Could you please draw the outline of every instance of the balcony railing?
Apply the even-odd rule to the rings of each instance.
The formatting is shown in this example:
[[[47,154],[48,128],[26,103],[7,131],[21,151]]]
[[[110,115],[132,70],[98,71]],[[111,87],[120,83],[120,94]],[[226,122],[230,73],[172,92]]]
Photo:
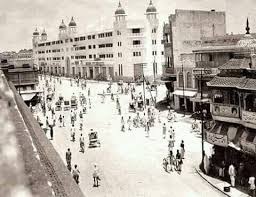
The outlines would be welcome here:
[[[196,63],[196,67],[199,68],[214,68],[219,66],[213,61],[199,61],[197,62]]]
[[[256,124],[256,112],[253,112],[242,110],[242,120],[245,122],[249,123]]]
[[[239,118],[239,113],[240,107],[236,105],[225,104],[213,103],[212,108],[212,114],[216,116],[230,117],[233,118]]]

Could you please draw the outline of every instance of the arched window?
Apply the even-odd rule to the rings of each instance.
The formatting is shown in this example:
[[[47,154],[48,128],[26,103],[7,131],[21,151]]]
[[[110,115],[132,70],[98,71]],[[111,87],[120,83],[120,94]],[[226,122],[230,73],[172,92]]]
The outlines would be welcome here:
[[[187,75],[187,88],[192,88],[193,87],[192,82],[192,76],[191,72],[188,72]]]
[[[184,83],[183,73],[181,71],[179,74],[179,87],[183,87]]]

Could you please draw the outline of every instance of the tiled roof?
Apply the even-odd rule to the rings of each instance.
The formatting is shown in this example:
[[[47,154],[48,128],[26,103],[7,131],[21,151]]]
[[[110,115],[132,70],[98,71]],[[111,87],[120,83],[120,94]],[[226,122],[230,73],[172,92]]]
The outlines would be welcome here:
[[[256,90],[256,79],[247,78],[243,77],[240,78],[236,77],[223,77],[215,76],[211,81],[207,82],[207,86],[216,87],[229,87],[241,89],[254,90]]]
[[[243,89],[256,90],[256,79],[249,79],[247,78],[244,84],[242,84],[244,85],[237,88]]]
[[[218,68],[221,69],[236,69],[245,68],[249,68],[250,59],[248,58],[245,58],[241,59],[231,59],[227,62]]]
[[[236,77],[221,77],[218,76],[214,77],[211,81],[207,82],[208,87],[209,86],[218,87],[235,87],[233,88],[239,87],[245,82],[246,78],[244,77],[240,78]]]

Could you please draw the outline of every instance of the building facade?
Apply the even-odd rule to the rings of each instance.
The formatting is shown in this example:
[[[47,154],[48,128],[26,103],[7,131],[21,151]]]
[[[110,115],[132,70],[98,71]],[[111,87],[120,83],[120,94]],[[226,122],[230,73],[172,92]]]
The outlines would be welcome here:
[[[54,74],[70,76],[78,76],[93,79],[101,77],[105,79],[112,79],[135,80],[144,76],[150,79],[154,79],[158,76],[162,75],[163,56],[162,33],[162,29],[159,24],[157,16],[157,11],[151,0],[146,10],[145,20],[138,21],[127,20],[127,16],[125,11],[122,7],[120,1],[116,11],[113,24],[113,28],[78,35],[77,25],[72,16],[72,18],[67,28],[63,20],[59,27],[59,31],[58,40],[50,41],[47,39],[47,35],[44,30],[41,34],[36,30],[33,34],[33,45],[35,64],[37,64],[40,70]]]
[[[173,107],[177,110],[182,110],[193,111],[194,107],[190,100],[191,97],[195,96],[197,88],[197,84],[195,82],[193,74],[193,69],[196,65],[195,55],[192,51],[202,45],[202,39],[206,37],[221,36],[226,34],[226,25],[225,12],[217,12],[214,10],[209,11],[189,10],[175,10],[175,14],[171,14],[169,17],[169,22],[164,25],[163,33],[164,43],[165,64],[163,78],[165,80],[169,83],[169,91],[173,93],[171,97],[173,102]]]
[[[212,170],[213,175],[218,175],[219,168],[223,168],[227,169],[230,164],[234,165],[237,171],[237,179],[236,183],[245,186],[242,180],[248,180],[249,176],[255,175],[256,135],[256,77],[255,79],[256,73],[256,57],[255,53],[256,43],[256,39],[249,32],[249,26],[247,26],[247,33],[238,41],[236,45],[231,47],[235,50],[234,56],[219,68],[220,73],[211,80],[207,84],[211,93],[211,110],[214,123],[213,127],[205,133],[205,140],[214,145],[214,153],[212,156]],[[226,170],[224,178],[228,179],[230,178]]]

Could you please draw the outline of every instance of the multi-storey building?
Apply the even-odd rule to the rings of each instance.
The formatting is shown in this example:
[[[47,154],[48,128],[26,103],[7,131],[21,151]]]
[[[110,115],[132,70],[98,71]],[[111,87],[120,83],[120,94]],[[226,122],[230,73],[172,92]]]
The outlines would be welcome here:
[[[77,25],[72,16],[72,18],[67,28],[63,20],[59,28],[59,35],[57,40],[47,41],[47,35],[44,30],[41,34],[36,30],[33,34],[33,46],[35,62],[42,71],[60,75],[58,74],[69,76],[77,76],[91,78],[96,78],[100,76],[106,78],[130,80],[135,80],[143,75],[151,79],[162,74],[163,50],[163,46],[161,42],[162,36],[162,29],[159,24],[157,16],[157,11],[151,0],[147,9],[145,20],[138,21],[127,20],[127,16],[125,11],[122,7],[120,1],[116,11],[112,29],[106,29],[102,31],[89,32],[78,36],[77,29]]]
[[[19,53],[13,52],[5,52],[0,54],[1,63],[0,64],[0,68],[4,68],[4,72],[8,80],[12,82],[17,90],[21,95],[23,99],[27,104],[31,103],[35,104],[38,98],[38,96],[40,92],[37,87],[39,81],[38,78],[38,69],[32,64],[34,64],[33,57],[33,52],[31,49],[27,50],[28,49],[24,49],[17,52]]]
[[[207,83],[210,92],[212,117],[215,122],[214,126],[205,133],[205,140],[214,145],[214,154],[212,158],[213,170],[217,174],[218,169],[223,166],[222,160],[224,161],[226,169],[232,162],[238,171],[240,177],[248,178],[251,174],[255,174],[256,137],[256,74],[256,56],[255,54],[256,40],[249,32],[249,24],[246,28],[247,32],[237,43],[237,44],[230,47],[226,46],[226,52],[232,49],[233,57],[221,66],[219,67],[220,73]]]
[[[192,51],[200,46],[204,37],[221,36],[226,34],[226,25],[225,12],[217,12],[214,10],[209,11],[189,10],[175,10],[175,14],[171,14],[169,17],[169,22],[164,25],[163,35],[164,41],[165,66],[164,68],[163,79],[168,81],[169,92],[173,92],[172,100],[173,106],[176,110],[182,110],[193,111],[194,107],[190,101],[190,98],[194,96],[197,88],[193,77],[192,71],[196,64],[195,61],[195,55]],[[177,83],[173,82],[177,79]],[[182,90],[184,86],[185,91]]]

